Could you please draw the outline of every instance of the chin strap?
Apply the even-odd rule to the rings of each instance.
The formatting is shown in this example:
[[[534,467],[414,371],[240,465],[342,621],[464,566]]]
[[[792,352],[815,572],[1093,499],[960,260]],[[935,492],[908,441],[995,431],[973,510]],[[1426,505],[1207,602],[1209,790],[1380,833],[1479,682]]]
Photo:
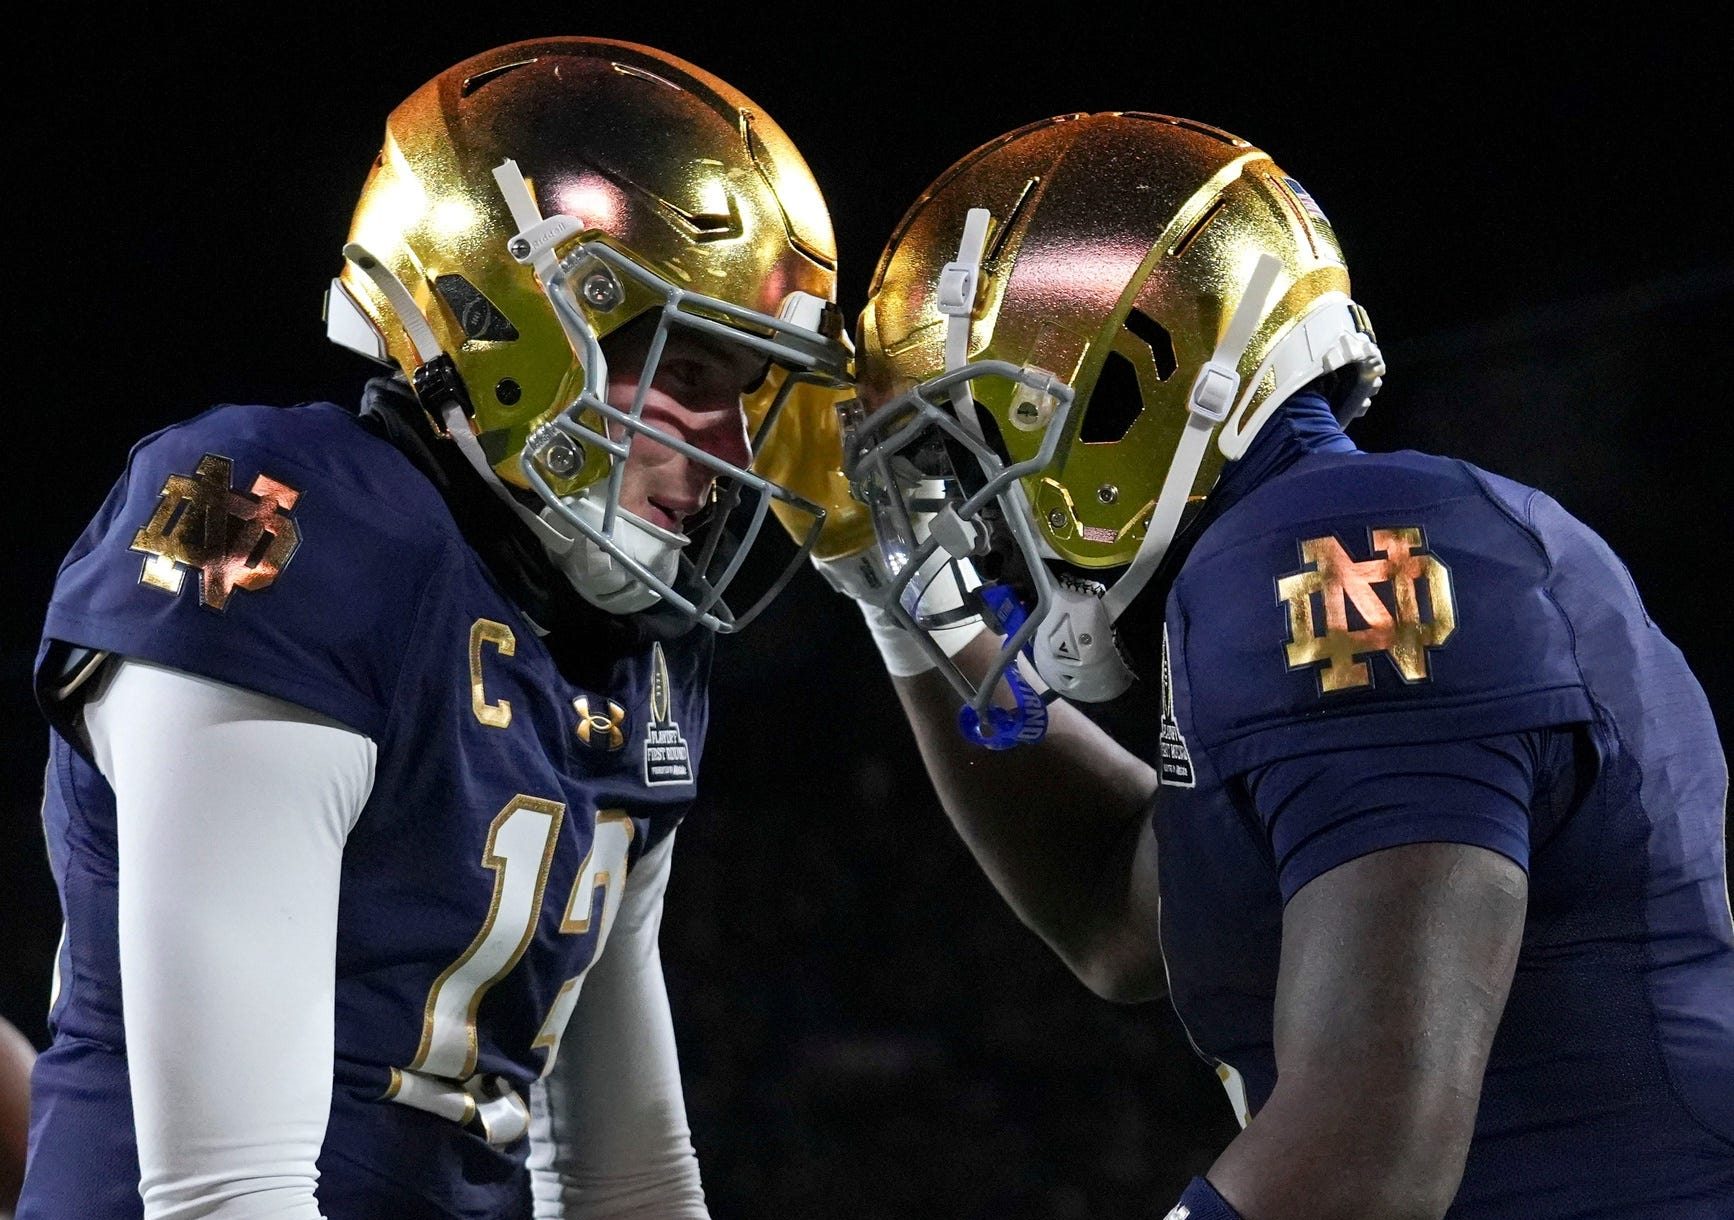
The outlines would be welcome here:
[[[1119,696],[1132,686],[1136,676],[1119,652],[1112,623],[1098,588],[1074,588],[1062,578],[1053,588],[1053,605],[1032,639],[1031,659],[1040,678],[1060,694],[1084,702],[1106,702]]]
[[[576,539],[560,531],[515,497],[500,479],[488,461],[460,405],[456,403],[447,403],[440,421],[466,460],[489,488],[532,532],[550,555],[558,559],[570,551]]]
[[[441,347],[427,318],[408,289],[394,272],[358,242],[349,242],[343,249],[344,257],[363,272],[386,299],[416,351],[418,361],[410,374],[416,397],[435,425],[449,430],[447,406],[455,403],[465,417],[468,413],[468,398],[454,363]]]
[[[1265,307],[1281,268],[1280,259],[1261,253],[1252,270],[1239,303],[1228,322],[1210,359],[1200,369],[1189,392],[1187,423],[1161,489],[1144,538],[1131,564],[1102,599],[1109,621],[1117,621],[1157,571],[1172,542],[1212,436],[1239,399],[1243,384],[1237,368],[1265,311]]]
[[[620,569],[609,554],[590,543],[582,534],[561,532],[544,514],[538,514],[511,493],[488,462],[459,404],[449,403],[442,421],[465,459],[499,499],[531,530],[556,565],[584,600],[610,614],[629,614],[644,610],[662,600],[659,594]],[[635,557],[648,566],[667,568],[671,579],[686,538],[663,531],[625,512],[617,528],[622,534],[640,529],[645,540]],[[631,545],[623,537],[616,544]]]

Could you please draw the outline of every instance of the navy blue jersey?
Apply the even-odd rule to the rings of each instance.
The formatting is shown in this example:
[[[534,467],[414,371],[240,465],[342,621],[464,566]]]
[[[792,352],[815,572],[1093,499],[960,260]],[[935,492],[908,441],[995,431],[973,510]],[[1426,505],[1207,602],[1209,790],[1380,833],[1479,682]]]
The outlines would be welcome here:
[[[303,705],[368,735],[378,746],[375,784],[344,849],[336,954],[335,1091],[319,1172],[326,1214],[528,1216],[527,1090],[548,1066],[587,969],[601,950],[628,866],[673,830],[691,801],[706,725],[710,632],[625,649],[594,690],[572,683],[463,538],[437,490],[400,452],[339,407],[321,403],[293,409],[224,406],[147,438],[59,572],[44,636],[178,668]],[[115,798],[94,766],[59,732],[52,735],[44,827],[66,923],[50,1024],[54,1040],[35,1068],[29,1176],[21,1216],[121,1217],[139,1215],[117,959]]]
[[[1284,902],[1312,879],[1349,859],[1417,841],[1474,844],[1506,855],[1529,872],[1528,916],[1513,985],[1487,1066],[1473,1142],[1452,1217],[1727,1217],[1734,1214],[1734,952],[1724,860],[1725,764],[1708,704],[1681,656],[1649,619],[1624,567],[1599,538],[1545,495],[1456,461],[1417,454],[1364,455],[1343,442],[1306,454],[1230,503],[1203,532],[1172,585],[1165,613],[1165,693],[1155,824],[1160,846],[1162,942],[1176,1006],[1200,1052],[1217,1063],[1244,1120],[1267,1100],[1276,1079],[1272,1026]]]

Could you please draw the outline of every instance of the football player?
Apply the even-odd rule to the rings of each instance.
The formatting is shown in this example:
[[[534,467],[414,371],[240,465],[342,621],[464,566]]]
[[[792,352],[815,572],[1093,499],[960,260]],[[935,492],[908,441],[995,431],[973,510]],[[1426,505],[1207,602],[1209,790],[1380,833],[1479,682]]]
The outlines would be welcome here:
[[[37,675],[53,727],[45,826],[66,921],[51,1017],[53,1044],[38,1061],[23,1217],[351,1217],[704,1216],[705,1205],[687,1128],[656,939],[675,829],[692,798],[706,731],[706,681],[714,633],[738,630],[764,601],[741,601],[737,576],[772,507],[811,547],[823,516],[814,503],[752,469],[755,439],[829,397],[845,371],[830,220],[808,168],[780,128],[737,90],[678,58],[628,43],[561,37],[490,50],[441,73],[392,112],[326,303],[331,337],[399,370],[369,383],[361,408],[222,406],[147,437],[58,574]]]
[[[1067,116],[1027,127],[980,148],[941,177],[909,210],[881,259],[858,335],[861,408],[845,422],[846,465],[878,525],[879,547],[823,567],[862,602],[950,819],[1012,908],[1099,994],[1129,1001],[1168,992],[1201,1054],[1216,1064],[1244,1130],[1170,1213],[1177,1220],[1343,1217],[1727,1217],[1734,1206],[1734,951],[1722,850],[1727,771],[1705,696],[1604,543],[1545,494],[1446,457],[1361,452],[1343,431],[1379,386],[1384,364],[1325,213],[1303,186],[1245,140],[1194,121],[1132,113]],[[1135,678],[1160,685],[1161,707],[1116,740],[1070,704],[1119,697]]]

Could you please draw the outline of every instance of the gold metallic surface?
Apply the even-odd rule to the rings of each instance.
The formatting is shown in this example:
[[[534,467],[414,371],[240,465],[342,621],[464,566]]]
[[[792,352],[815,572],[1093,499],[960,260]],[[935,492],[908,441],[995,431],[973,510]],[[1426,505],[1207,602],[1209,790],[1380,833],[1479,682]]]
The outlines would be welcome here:
[[[234,589],[260,590],[273,583],[293,556],[301,541],[297,524],[289,515],[301,493],[261,473],[255,478],[250,493],[231,490],[232,462],[226,457],[206,453],[191,476],[171,474],[165,482],[150,520],[136,532],[129,549],[149,556],[141,567],[140,582],[175,596],[181,591],[185,568],[199,571],[201,605],[223,611]]]
[[[933,184],[907,213],[882,254],[861,319],[858,362],[862,398],[871,406],[944,370],[945,320],[935,301],[941,268],[956,256],[967,210],[982,206],[992,213],[971,324],[968,357],[1036,366],[1069,381],[1079,403],[1046,479],[1025,481],[1037,528],[1060,558],[1091,569],[1127,564],[1137,549],[1186,420],[1191,387],[1243,295],[1249,274],[1261,252],[1281,260],[1276,298],[1238,365],[1242,377],[1251,377],[1274,345],[1314,302],[1349,289],[1343,257],[1329,228],[1304,208],[1268,155],[1239,138],[1195,122],[1147,113],[1061,115],[1015,131],[972,152]],[[1117,352],[1132,363],[1144,406],[1121,439],[1086,445],[1077,436],[1109,352]],[[1035,455],[1041,435],[1012,424],[1012,383],[985,377],[971,386],[1015,462]],[[1126,323],[1134,307],[1159,325],[1173,341],[1174,369],[1163,379],[1150,347]],[[1200,495],[1214,485],[1224,459],[1213,444],[1192,489]],[[1094,494],[1105,483],[1118,489],[1112,504]]]
[[[508,700],[502,699],[495,703],[489,703],[485,695],[482,667],[482,644],[493,644],[500,654],[507,657],[515,655],[515,635],[507,625],[483,618],[475,621],[470,631],[468,653],[472,711],[477,721],[486,726],[503,729],[510,725],[512,718],[512,707]]]
[[[825,508],[827,516],[811,555],[822,561],[856,554],[875,543],[871,515],[867,507],[852,497],[842,470],[843,455],[838,403],[854,395],[853,388],[831,388],[815,382],[797,382],[754,459],[754,472]],[[797,542],[804,540],[812,521],[808,515],[777,499],[770,507]],[[755,434],[770,403],[762,396],[747,403],[748,434]]]
[[[1444,644],[1456,628],[1456,612],[1449,570],[1435,555],[1415,552],[1426,544],[1419,528],[1372,530],[1372,549],[1385,557],[1355,562],[1333,535],[1303,541],[1301,555],[1310,568],[1281,577],[1277,585],[1278,600],[1286,603],[1291,637],[1285,648],[1289,669],[1325,663],[1318,675],[1321,694],[1371,686],[1372,678],[1368,664],[1357,657],[1386,652],[1406,683],[1429,678],[1427,650]],[[1423,620],[1416,586],[1426,580],[1430,615]],[[1387,606],[1373,586],[1389,584],[1394,608]],[[1321,633],[1312,605],[1316,595],[1322,604],[1324,623]],[[1348,610],[1351,604],[1366,627],[1350,628]]]
[[[591,38],[550,38],[500,47],[457,64],[414,93],[388,117],[385,141],[354,216],[349,236],[388,266],[413,294],[466,386],[483,446],[501,477],[523,485],[516,459],[530,431],[575,398],[583,373],[533,272],[507,256],[505,245],[517,229],[491,172],[507,157],[518,162],[544,215],[571,214],[586,227],[572,242],[600,239],[681,287],[775,316],[793,290],[834,300],[836,255],[828,213],[812,175],[789,139],[748,97],[690,63],[645,46]],[[461,319],[435,286],[441,276],[462,274],[516,331],[517,338],[468,338]],[[383,336],[392,358],[408,372],[420,363],[413,344],[368,276],[345,264],[341,280]],[[579,298],[598,335],[605,336],[659,300],[637,285],[621,284],[609,309]],[[605,454],[593,449],[581,471],[557,490],[566,495],[606,470]]]

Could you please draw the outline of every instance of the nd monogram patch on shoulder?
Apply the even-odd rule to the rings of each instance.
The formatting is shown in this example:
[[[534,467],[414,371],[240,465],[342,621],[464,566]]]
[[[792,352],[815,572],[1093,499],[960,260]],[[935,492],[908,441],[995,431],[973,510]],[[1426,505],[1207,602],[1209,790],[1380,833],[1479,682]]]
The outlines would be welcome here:
[[[1286,604],[1289,633],[1285,656],[1290,670],[1323,663],[1318,677],[1321,694],[1372,686],[1372,676],[1365,657],[1384,652],[1406,683],[1430,679],[1428,650],[1444,645],[1457,626],[1450,571],[1436,555],[1425,552],[1424,533],[1418,526],[1370,530],[1372,558],[1358,561],[1351,557],[1334,535],[1300,542],[1303,569],[1278,578],[1277,601]]]
[[[301,541],[296,523],[287,513],[298,501],[300,492],[260,473],[248,493],[231,489],[232,461],[220,455],[205,454],[192,475],[171,474],[165,482],[150,521],[136,533],[129,549],[147,555],[139,579],[142,584],[178,595],[187,569],[199,572],[201,605],[223,611],[234,588],[259,591],[272,583],[291,560]]]

